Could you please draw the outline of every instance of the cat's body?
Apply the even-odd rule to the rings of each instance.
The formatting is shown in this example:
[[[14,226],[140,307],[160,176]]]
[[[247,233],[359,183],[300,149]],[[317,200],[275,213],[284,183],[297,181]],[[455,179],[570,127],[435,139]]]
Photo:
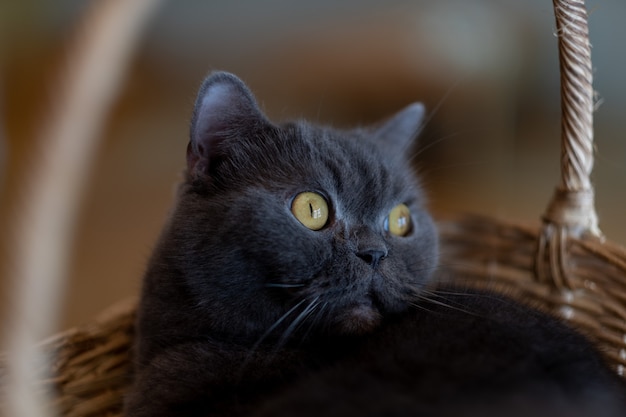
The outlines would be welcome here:
[[[296,384],[280,391],[260,408],[257,417],[369,416],[508,417],[616,417],[624,416],[625,385],[616,374],[607,368],[593,347],[584,338],[567,327],[559,320],[527,308],[499,295],[463,290],[442,288],[417,304],[417,308],[390,320],[339,363],[304,377]]]
[[[135,384],[125,406],[127,416],[234,416],[258,412],[267,415],[288,415],[307,402],[306,411],[313,415],[378,415],[375,408],[357,408],[350,414],[338,412],[351,403],[363,405],[375,391],[389,393],[373,402],[397,411],[395,415],[419,415],[417,405],[467,404],[467,397],[484,398],[496,387],[513,394],[519,387],[572,385],[572,389],[554,390],[555,401],[579,398],[596,401],[593,393],[608,391],[610,399],[619,397],[620,381],[606,369],[590,344],[557,321],[494,296],[467,294],[455,296],[429,290],[438,255],[436,230],[424,204],[424,196],[410,170],[405,155],[419,127],[423,111],[421,105],[411,105],[378,128],[340,131],[299,122],[277,126],[265,119],[245,85],[231,74],[218,73],[207,79],[201,88],[192,122],[185,183],[180,187],[178,202],[152,258],[146,274],[137,328]],[[352,389],[329,381],[359,382]],[[588,385],[573,381],[582,372]],[[296,383],[303,388],[289,390]]]

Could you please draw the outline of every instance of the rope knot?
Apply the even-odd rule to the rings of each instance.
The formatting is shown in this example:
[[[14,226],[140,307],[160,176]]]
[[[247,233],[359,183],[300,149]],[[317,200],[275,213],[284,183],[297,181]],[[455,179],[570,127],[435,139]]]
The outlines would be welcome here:
[[[561,188],[557,188],[545,213],[542,218],[546,223],[555,225],[567,229],[570,234],[577,236],[588,233],[598,237],[602,235],[598,225],[598,220],[594,204],[594,193],[593,189],[581,190],[566,190]]]

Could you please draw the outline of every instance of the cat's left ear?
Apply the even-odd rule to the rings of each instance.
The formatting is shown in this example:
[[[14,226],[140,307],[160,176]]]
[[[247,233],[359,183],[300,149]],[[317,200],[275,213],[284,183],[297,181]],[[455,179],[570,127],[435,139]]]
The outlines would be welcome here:
[[[409,105],[375,128],[373,135],[378,144],[383,143],[388,153],[395,155],[405,155],[417,137],[419,133],[423,123],[425,112],[425,106],[421,103],[417,102]]]
[[[226,143],[235,141],[239,138],[253,135],[269,122],[259,108],[253,95],[246,85],[234,75],[226,72],[216,72],[205,79],[198,94],[191,122],[190,135],[190,140],[187,150],[187,157],[188,173],[193,176],[207,176],[215,163],[225,156]]]

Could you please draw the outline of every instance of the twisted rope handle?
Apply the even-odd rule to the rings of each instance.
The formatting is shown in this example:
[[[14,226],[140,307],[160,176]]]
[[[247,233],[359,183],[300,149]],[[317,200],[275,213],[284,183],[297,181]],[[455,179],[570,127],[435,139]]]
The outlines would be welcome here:
[[[543,217],[544,223],[543,232],[540,236],[536,260],[536,276],[541,281],[551,280],[557,289],[574,290],[569,274],[566,243],[569,237],[592,236],[602,238],[595,209],[594,189],[589,178],[593,167],[593,95],[591,54],[588,33],[587,14],[583,0],[553,0],[557,28],[561,85],[561,179]]]
[[[561,81],[561,134],[562,138],[561,157],[561,180],[544,216],[546,222],[566,229],[569,233],[579,235],[589,233],[596,236],[601,236],[594,204],[594,190],[589,177],[593,167],[593,112],[594,106],[593,97],[591,53],[588,34],[587,15],[583,0],[553,0],[557,27]]]

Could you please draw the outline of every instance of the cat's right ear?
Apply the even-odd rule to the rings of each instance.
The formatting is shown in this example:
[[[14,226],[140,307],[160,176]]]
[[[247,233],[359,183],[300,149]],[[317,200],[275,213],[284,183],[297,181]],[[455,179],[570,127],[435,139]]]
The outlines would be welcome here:
[[[390,155],[405,155],[417,137],[424,121],[425,108],[422,103],[417,102],[407,106],[376,128],[374,135],[379,143],[383,143],[385,148]]]
[[[212,165],[217,159],[224,157],[224,149],[223,142],[248,131],[254,131],[264,124],[269,123],[259,108],[253,95],[245,84],[233,74],[222,72],[216,72],[205,79],[199,91],[195,104],[190,129],[190,141],[187,148],[187,172],[192,177],[196,177],[208,175]]]

